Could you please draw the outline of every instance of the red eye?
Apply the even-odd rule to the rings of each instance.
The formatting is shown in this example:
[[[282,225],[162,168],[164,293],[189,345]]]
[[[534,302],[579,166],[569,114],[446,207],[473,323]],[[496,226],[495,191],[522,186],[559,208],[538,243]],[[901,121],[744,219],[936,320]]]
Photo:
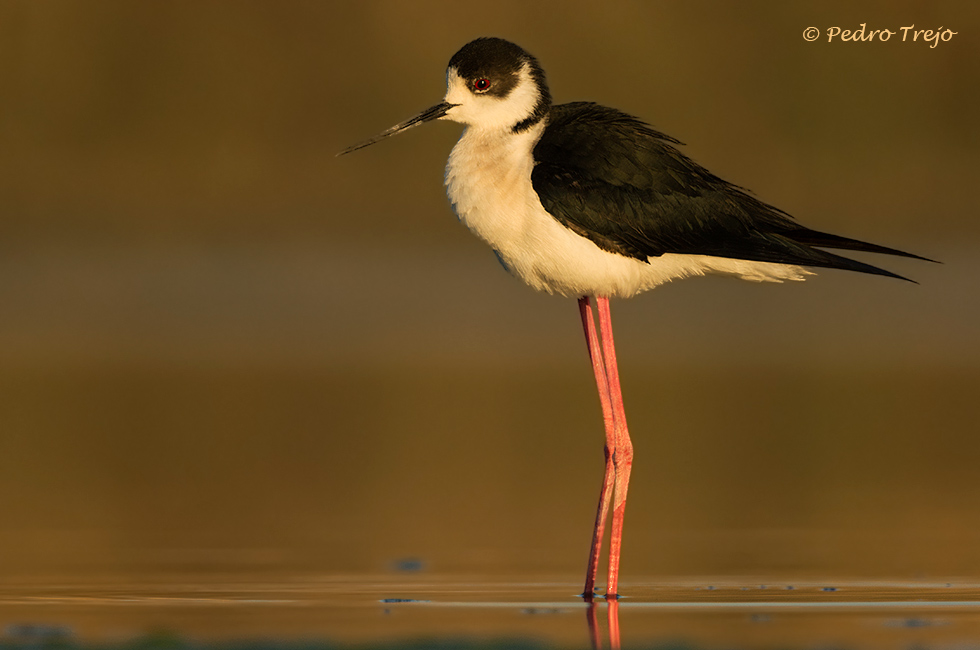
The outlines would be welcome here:
[[[490,79],[484,78],[480,78],[473,82],[473,86],[474,90],[479,91],[485,91],[489,89],[491,85]]]

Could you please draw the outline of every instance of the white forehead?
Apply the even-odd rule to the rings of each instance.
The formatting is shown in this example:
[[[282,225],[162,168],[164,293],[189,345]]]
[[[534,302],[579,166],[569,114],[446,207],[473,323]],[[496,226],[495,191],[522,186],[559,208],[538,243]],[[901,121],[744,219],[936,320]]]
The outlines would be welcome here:
[[[474,93],[468,80],[461,77],[454,66],[447,69],[447,92],[443,101],[455,105],[444,118],[463,123],[475,128],[488,129],[510,128],[529,117],[533,114],[541,95],[540,91],[531,74],[531,65],[525,62],[518,72],[518,82],[505,97],[501,97],[485,93]]]

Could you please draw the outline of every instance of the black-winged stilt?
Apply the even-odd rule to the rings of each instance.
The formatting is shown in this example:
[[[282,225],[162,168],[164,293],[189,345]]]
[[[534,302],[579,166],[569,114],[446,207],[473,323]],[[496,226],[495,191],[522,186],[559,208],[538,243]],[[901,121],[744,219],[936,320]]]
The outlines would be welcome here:
[[[821,250],[828,247],[927,259],[901,251],[800,227],[789,215],[710,173],[677,150],[678,141],[617,110],[586,102],[553,105],[543,70],[535,58],[518,46],[500,38],[480,38],[465,45],[450,60],[447,71],[448,90],[442,102],[337,155],[345,154],[430,120],[447,119],[467,126],[449,157],[446,173],[447,194],[460,221],[493,248],[504,268],[537,290],[577,298],[605,423],[605,470],[593,533],[583,596],[592,599],[604,529],[610,507],[612,519],[606,598],[617,598],[623,519],[633,454],[620,388],[608,298],[627,298],[675,279],[716,273],[758,282],[802,281],[810,273],[801,267],[835,268],[906,279],[886,270]],[[598,313],[600,339],[591,308],[594,297]]]

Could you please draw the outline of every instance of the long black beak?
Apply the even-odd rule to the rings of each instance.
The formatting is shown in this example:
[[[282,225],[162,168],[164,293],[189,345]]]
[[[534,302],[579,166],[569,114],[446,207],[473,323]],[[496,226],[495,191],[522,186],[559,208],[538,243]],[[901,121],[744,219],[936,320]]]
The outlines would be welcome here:
[[[375,143],[385,138],[432,120],[440,118],[446,115],[448,111],[457,105],[443,102],[429,108],[412,118],[396,125],[373,137],[358,144],[351,146],[335,155],[339,156],[347,154]]]

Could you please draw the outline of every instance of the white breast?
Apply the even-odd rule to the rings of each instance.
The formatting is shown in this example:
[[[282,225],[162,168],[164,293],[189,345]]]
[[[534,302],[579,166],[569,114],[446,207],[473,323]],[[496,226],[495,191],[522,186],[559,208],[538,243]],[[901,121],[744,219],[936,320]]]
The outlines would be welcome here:
[[[450,155],[446,172],[447,194],[460,221],[495,250],[503,265],[512,273],[536,289],[569,297],[588,295],[611,297],[628,297],[675,279],[709,273],[719,273],[756,281],[802,280],[809,273],[798,267],[704,256],[668,254],[642,261],[602,250],[591,241],[565,227],[545,211],[531,183],[533,160],[531,152],[546,125],[540,123],[524,133],[515,134],[508,130],[487,130],[468,126]]]

